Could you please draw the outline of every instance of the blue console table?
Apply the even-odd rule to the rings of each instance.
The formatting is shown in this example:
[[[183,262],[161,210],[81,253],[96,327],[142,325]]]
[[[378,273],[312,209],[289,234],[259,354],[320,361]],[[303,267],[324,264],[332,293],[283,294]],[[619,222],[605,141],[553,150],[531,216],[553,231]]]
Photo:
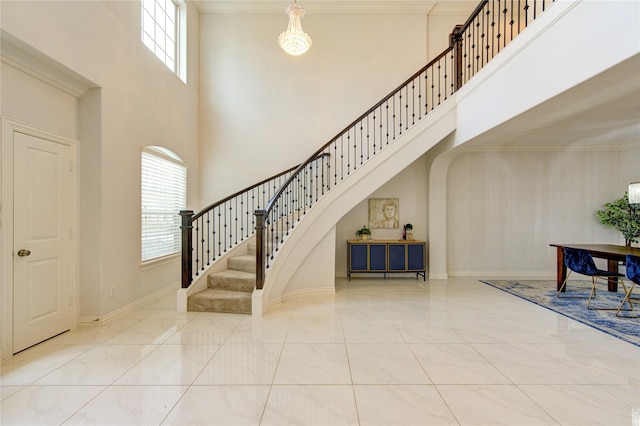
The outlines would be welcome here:
[[[427,249],[425,241],[407,240],[348,240],[347,276],[350,281],[352,273],[383,273],[385,278],[387,273],[416,273],[416,279],[421,275],[426,281],[426,263]]]

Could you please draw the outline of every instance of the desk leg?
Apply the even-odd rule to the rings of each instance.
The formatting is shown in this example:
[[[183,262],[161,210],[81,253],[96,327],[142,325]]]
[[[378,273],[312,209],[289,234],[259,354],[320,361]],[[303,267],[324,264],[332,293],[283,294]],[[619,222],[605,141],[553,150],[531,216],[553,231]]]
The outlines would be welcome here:
[[[567,274],[566,266],[564,262],[564,253],[563,248],[557,246],[557,292],[561,289],[562,284],[566,278]],[[566,285],[563,291],[564,293],[566,290]]]
[[[618,284],[618,278],[616,277],[612,277],[608,279],[608,291],[613,292],[617,292]],[[616,260],[610,260],[609,258],[608,263],[608,271],[611,272],[618,272],[618,261]]]

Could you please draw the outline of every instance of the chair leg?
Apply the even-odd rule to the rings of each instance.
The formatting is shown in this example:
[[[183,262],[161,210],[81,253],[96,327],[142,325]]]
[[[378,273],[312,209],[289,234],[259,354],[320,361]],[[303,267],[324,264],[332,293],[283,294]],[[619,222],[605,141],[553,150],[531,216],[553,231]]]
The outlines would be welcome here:
[[[588,309],[592,309],[590,307],[590,303],[593,297],[595,297],[596,293],[596,277],[592,277],[592,288],[588,299],[587,306]]]
[[[616,317],[629,318],[640,318],[640,315],[620,315],[621,312],[625,302],[629,303],[631,312],[633,309],[631,294],[635,286],[635,282],[634,281],[629,290],[626,291],[625,296],[622,301],[616,313]]]
[[[567,273],[566,277],[560,288],[557,292],[557,297],[560,298],[571,298],[582,299],[585,297],[583,296],[572,296],[562,295],[563,291],[566,287],[568,279],[571,273],[571,270],[568,270]]]
[[[592,288],[587,305],[588,310],[617,310],[619,311],[622,305],[618,308],[613,307],[591,308],[590,305],[591,300],[596,296],[596,290],[597,276],[592,276],[592,284],[593,282]],[[623,299],[623,303],[627,298],[627,294],[630,295],[630,291],[628,293],[626,287],[622,278],[619,278],[619,282],[620,282],[625,292],[625,299]],[[631,302],[628,303],[632,306]],[[603,279],[605,278],[600,277]]]

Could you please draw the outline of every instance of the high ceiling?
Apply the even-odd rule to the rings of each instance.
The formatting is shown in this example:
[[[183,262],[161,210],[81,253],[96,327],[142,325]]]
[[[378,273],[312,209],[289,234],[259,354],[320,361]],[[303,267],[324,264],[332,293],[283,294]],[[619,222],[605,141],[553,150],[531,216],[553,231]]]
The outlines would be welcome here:
[[[304,8],[307,13],[426,13],[437,9],[439,13],[454,13],[456,9],[460,9],[464,13],[474,7],[479,1],[455,0],[439,0],[435,1],[415,0],[300,0],[299,2]],[[192,0],[201,13],[284,13],[284,9],[290,0],[275,1],[271,0]]]
[[[484,149],[500,148],[529,149],[621,149],[640,143],[640,56],[636,56],[590,80],[526,112],[482,136],[475,142]],[[454,14],[467,13],[480,1],[452,0],[299,0],[307,13],[366,13],[370,14],[409,13]],[[270,0],[192,0],[201,13],[283,13],[289,0],[276,1]]]

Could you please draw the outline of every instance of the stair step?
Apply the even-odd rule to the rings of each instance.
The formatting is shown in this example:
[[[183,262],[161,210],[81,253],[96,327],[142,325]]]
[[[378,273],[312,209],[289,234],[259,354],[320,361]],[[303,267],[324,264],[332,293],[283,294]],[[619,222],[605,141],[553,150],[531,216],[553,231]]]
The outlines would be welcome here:
[[[237,313],[246,314],[251,314],[251,310],[252,294],[241,291],[234,291],[219,289],[212,289],[210,288],[192,295],[188,299],[188,311],[205,312]]]
[[[233,270],[247,272],[255,274],[256,268],[256,260],[255,255],[247,254],[248,255],[236,256],[228,259],[227,264],[228,269]]]
[[[256,250],[256,243],[255,238],[250,242],[249,242],[247,247],[249,256],[250,255],[253,255],[255,258]]]
[[[230,290],[240,292],[252,293],[256,285],[256,277],[255,273],[232,270],[226,270],[214,273],[213,273],[208,276],[208,288],[215,289]]]

